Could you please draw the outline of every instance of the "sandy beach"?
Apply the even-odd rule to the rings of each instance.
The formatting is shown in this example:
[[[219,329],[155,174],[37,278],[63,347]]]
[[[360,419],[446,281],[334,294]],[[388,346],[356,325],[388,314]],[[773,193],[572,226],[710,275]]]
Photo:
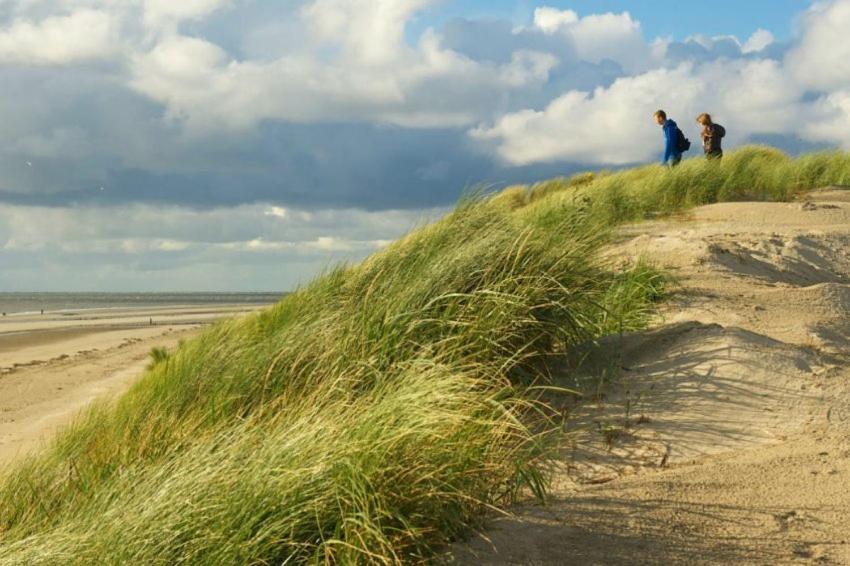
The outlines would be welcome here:
[[[129,309],[106,309],[0,317],[0,466],[33,449],[97,397],[121,394],[142,373],[152,347],[174,348],[181,339],[190,338],[205,326],[223,317],[236,316],[262,307],[240,305],[206,305]]]

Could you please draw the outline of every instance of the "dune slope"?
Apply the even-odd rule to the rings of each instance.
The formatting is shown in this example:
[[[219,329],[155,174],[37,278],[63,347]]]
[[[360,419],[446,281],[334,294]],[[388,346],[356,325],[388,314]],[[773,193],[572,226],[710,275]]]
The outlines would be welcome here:
[[[572,408],[579,430],[564,446],[553,500],[547,508],[531,504],[518,507],[515,517],[500,519],[476,541],[453,548],[456,563],[497,564],[634,564],[651,564],[784,563],[806,562],[850,564],[850,319],[847,315],[850,304],[850,190],[815,191],[796,203],[726,203],[696,208],[680,218],[623,227],[622,241],[607,251],[612,257],[629,258],[644,255],[671,269],[680,285],[651,329],[605,340],[586,366],[607,367],[611,376],[598,397]]]

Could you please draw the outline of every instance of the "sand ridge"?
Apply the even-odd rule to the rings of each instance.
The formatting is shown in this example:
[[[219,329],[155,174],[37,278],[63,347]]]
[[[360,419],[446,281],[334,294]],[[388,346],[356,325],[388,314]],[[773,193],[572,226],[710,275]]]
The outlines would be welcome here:
[[[630,262],[642,256],[672,271],[678,286],[651,330],[604,340],[580,365],[564,362],[563,383],[571,383],[584,371],[597,374],[601,363],[608,364],[610,379],[571,409],[576,430],[564,441],[549,505],[524,503],[509,517],[498,519],[471,541],[455,545],[447,561],[464,564],[850,564],[850,228],[850,191],[831,189],[813,193],[796,203],[726,203],[701,207],[677,218],[624,227],[620,241],[606,253],[611,261]]]

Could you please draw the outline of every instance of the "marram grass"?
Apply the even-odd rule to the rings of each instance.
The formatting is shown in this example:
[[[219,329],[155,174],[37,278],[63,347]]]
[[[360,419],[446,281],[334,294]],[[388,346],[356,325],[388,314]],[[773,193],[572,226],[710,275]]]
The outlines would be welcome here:
[[[578,207],[595,216],[601,224],[609,226],[628,221],[639,220],[651,215],[672,213],[693,206],[729,201],[786,201],[809,190],[833,185],[850,186],[850,154],[838,151],[812,153],[792,158],[773,148],[761,146],[749,146],[727,153],[720,162],[707,161],[703,158],[688,159],[672,170],[654,164],[616,172],[582,173],[569,178],[553,179],[523,189],[521,203],[530,213],[536,213],[536,208],[551,209],[558,201],[572,208]]]
[[[580,214],[562,210],[560,226],[539,226],[542,217],[521,219],[510,208],[481,197],[470,198],[443,220],[414,232],[357,266],[333,270],[260,314],[220,323],[168,355],[158,352],[151,368],[115,405],[101,405],[86,413],[45,452],[11,469],[0,485],[0,562],[20,564],[162,563],[223,564],[304,563],[392,563],[424,561],[436,546],[454,539],[491,507],[506,505],[523,486],[542,494],[546,439],[553,427],[545,410],[527,391],[539,381],[546,355],[618,328],[605,301],[620,291],[629,292],[634,310],[647,309],[651,293],[625,291],[640,281],[652,286],[658,276],[649,270],[628,280],[596,264],[594,253],[603,240]]]
[[[465,200],[443,220],[414,232],[357,266],[336,268],[262,313],[219,323],[171,353],[158,352],[141,380],[116,403],[97,405],[83,415],[43,452],[8,469],[0,480],[0,564],[297,564],[415,563],[426,561],[437,548],[463,534],[487,510],[509,504],[521,488],[543,494],[548,444],[555,430],[549,411],[533,395],[544,376],[546,356],[606,334],[638,328],[646,323],[663,285],[662,276],[644,264],[618,269],[601,264],[597,253],[610,225],[717,200],[753,198],[782,200],[803,189],[850,182],[850,159],[844,154],[821,154],[792,160],[770,149],[750,148],[729,154],[719,166],[692,161],[671,172],[653,166],[617,173],[592,174]]]

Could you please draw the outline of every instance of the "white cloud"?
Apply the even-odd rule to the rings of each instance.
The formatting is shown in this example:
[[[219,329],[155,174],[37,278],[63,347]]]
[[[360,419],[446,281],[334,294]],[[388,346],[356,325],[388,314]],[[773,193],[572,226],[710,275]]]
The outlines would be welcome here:
[[[727,129],[734,133],[731,141],[742,140],[749,134],[796,134],[803,119],[805,105],[802,101],[804,90],[788,73],[781,63],[768,59],[747,61],[741,60],[732,62],[718,61],[707,64],[697,69],[704,82],[703,95],[700,100],[701,108],[716,109],[712,112],[725,117],[731,127]]]
[[[639,76],[619,79],[608,88],[598,88],[592,93],[571,91],[554,100],[543,111],[525,110],[503,116],[491,127],[478,128],[472,132],[473,138],[495,144],[497,153],[502,159],[514,165],[525,165],[530,163],[565,160],[596,164],[621,164],[645,160],[656,151],[658,132],[651,122],[652,112],[665,105],[674,115],[693,105],[701,89],[700,81],[694,78],[690,67],[684,66],[675,70],[655,70]],[[669,95],[675,89],[675,104]]]
[[[430,4],[434,4],[436,0],[370,0],[366,2],[359,0],[315,0],[303,9],[302,13],[309,28],[319,42],[340,45],[343,49],[345,58],[367,64],[381,64],[398,60],[399,52],[405,50],[404,33],[407,22],[414,13]]]
[[[177,23],[181,21],[201,19],[229,4],[229,0],[144,0],[144,17],[146,25],[153,27]]]
[[[812,104],[807,114],[807,119],[803,126],[803,133],[807,139],[839,145],[845,150],[850,150],[850,90],[842,90],[831,93],[820,98]]]
[[[545,82],[553,68],[558,64],[558,59],[551,54],[528,50],[518,50],[513,53],[511,63],[500,69],[500,80],[504,85],[519,88],[532,84]]]
[[[773,35],[770,31],[760,28],[753,33],[742,46],[742,52],[746,54],[760,52],[774,43],[775,39]]]
[[[798,123],[801,106],[799,99],[801,93],[783,71],[779,63],[771,60],[716,62],[698,66],[684,65],[672,70],[661,69],[616,80],[609,88],[598,88],[592,92],[571,91],[554,100],[543,111],[525,110],[504,115],[490,127],[482,126],[470,132],[473,138],[493,145],[498,156],[510,164],[517,165],[564,160],[590,164],[624,164],[649,160],[661,152],[661,134],[651,117],[655,109],[663,108],[693,140],[697,138],[692,121],[698,112],[709,111],[720,121],[727,121],[730,137],[727,141],[732,143],[751,133],[780,133],[794,130]]]
[[[579,20],[577,13],[571,10],[560,10],[556,8],[548,7],[540,7],[535,9],[533,17],[534,25],[545,33],[550,35],[569,25],[577,23]]]
[[[810,89],[829,90],[850,86],[850,41],[848,41],[848,30],[850,30],[850,0],[835,0],[830,2],[818,2],[811,7],[802,19],[801,34],[798,42],[788,54],[786,60],[789,68],[797,80]]]
[[[384,37],[394,38],[395,44],[385,45],[380,54],[374,46],[358,45],[327,61],[312,52],[290,54],[272,61],[235,61],[215,44],[199,38],[168,36],[147,53],[136,56],[132,65],[132,86],[140,92],[166,105],[169,117],[181,120],[193,130],[202,131],[219,128],[246,129],[264,120],[280,120],[296,122],[318,122],[339,120],[385,122],[411,127],[456,127],[473,124],[484,108],[493,108],[505,92],[535,89],[546,82],[550,71],[558,63],[555,56],[530,50],[518,50],[506,65],[476,62],[456,52],[443,48],[439,37],[432,29],[423,34],[415,48],[407,48],[400,37],[385,30]],[[334,1],[333,5],[350,3]]]
[[[572,45],[580,59],[596,63],[608,59],[620,63],[629,71],[644,67],[649,63],[652,52],[650,47],[642,37],[639,23],[627,12],[617,14],[613,13],[595,14],[580,17],[572,10],[560,10],[548,7],[535,9],[534,16],[534,26],[547,35],[559,34]]]
[[[0,62],[23,64],[65,64],[74,62],[115,57],[118,46],[117,25],[111,14],[99,10],[81,9],[68,15],[52,16],[36,22],[18,18],[8,27],[0,31]]]

